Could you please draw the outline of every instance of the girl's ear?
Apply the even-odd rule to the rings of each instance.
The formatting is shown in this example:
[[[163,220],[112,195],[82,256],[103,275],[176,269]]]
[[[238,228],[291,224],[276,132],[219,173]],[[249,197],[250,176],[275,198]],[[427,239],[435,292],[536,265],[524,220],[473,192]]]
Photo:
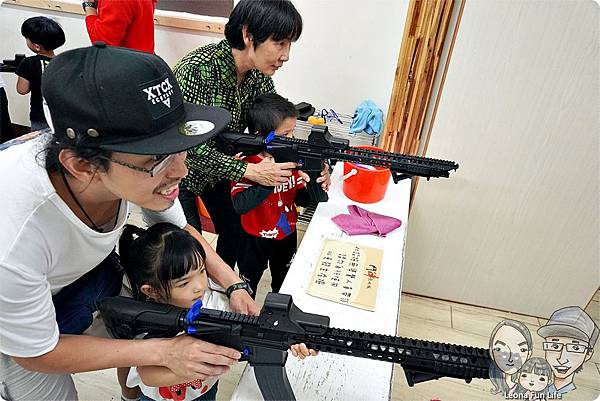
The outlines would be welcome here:
[[[160,292],[153,287],[147,284],[145,284],[140,287],[140,291],[144,294],[149,298],[153,300],[158,301],[160,300]]]

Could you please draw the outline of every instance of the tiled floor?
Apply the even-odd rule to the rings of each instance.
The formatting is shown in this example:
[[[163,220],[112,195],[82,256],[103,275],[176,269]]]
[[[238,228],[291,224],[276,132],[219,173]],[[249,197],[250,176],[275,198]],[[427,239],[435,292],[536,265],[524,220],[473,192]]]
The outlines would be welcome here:
[[[488,348],[489,335],[496,324],[506,318],[518,320],[526,324],[530,330],[534,339],[534,356],[543,356],[541,349],[541,339],[536,333],[538,327],[545,322],[537,318],[410,295],[402,294],[398,335],[408,337],[451,343],[456,343]],[[491,384],[486,380],[475,380],[469,385],[454,379],[444,379],[418,384],[411,389],[407,386],[402,369],[396,365],[394,369],[392,400],[458,400],[503,400],[500,396],[490,394]],[[116,380],[116,373],[113,368],[99,372],[85,373],[74,375],[81,401],[118,400],[120,390]],[[600,351],[597,351],[585,365],[583,371],[577,375],[575,381],[578,389],[562,398],[566,400],[596,400],[600,393]],[[218,400],[229,400],[245,364],[241,363],[220,379]],[[598,292],[586,310],[600,326],[600,292]],[[270,277],[267,271],[258,290],[257,300],[260,304],[269,290]],[[216,236],[209,233],[205,236],[214,248],[216,242]],[[134,214],[133,221],[137,218]]]

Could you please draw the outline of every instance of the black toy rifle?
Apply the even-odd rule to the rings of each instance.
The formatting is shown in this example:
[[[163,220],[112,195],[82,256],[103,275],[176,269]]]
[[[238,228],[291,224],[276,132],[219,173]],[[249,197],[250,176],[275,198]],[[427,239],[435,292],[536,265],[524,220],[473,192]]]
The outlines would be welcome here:
[[[403,179],[417,176],[429,178],[434,177],[449,177],[450,171],[458,169],[459,165],[455,162],[374,150],[363,149],[349,146],[349,140],[333,136],[329,132],[327,126],[314,125],[307,140],[277,136],[272,133],[265,137],[258,134],[243,134],[231,132],[223,132],[219,135],[220,145],[223,151],[229,154],[241,153],[246,154],[256,154],[262,151],[272,154],[277,162],[295,162],[302,165],[301,169],[310,176],[311,180],[308,187],[312,199],[319,202],[328,200],[327,195],[316,182],[323,168],[323,164],[326,160],[347,161],[366,165],[384,167],[389,168],[395,183]]]
[[[1,61],[0,66],[0,72],[10,72],[14,73],[17,69],[22,60],[25,58],[25,54],[15,54],[15,55],[14,59],[10,60],[6,59]]]
[[[398,363],[404,368],[408,386],[446,376],[465,380],[468,384],[473,378],[488,379],[491,360],[487,349],[354,331],[329,327],[329,317],[303,312],[293,304],[292,297],[285,294],[269,293],[259,316],[253,316],[202,308],[198,302],[189,310],[166,304],[139,301],[122,297],[109,297],[101,301],[100,310],[108,330],[114,337],[130,339],[145,333],[147,337],[172,337],[183,331],[190,335],[212,343],[233,348],[242,353],[242,360],[246,360],[253,366],[258,385],[265,400],[296,400],[285,370],[288,349],[292,344],[305,343],[308,348],[331,353]]]

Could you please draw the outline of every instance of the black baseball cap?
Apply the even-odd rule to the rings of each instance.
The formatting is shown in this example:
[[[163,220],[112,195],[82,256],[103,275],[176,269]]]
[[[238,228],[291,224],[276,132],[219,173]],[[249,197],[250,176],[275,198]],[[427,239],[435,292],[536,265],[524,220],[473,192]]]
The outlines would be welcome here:
[[[221,108],[184,103],[181,91],[171,70],[164,60],[154,54],[118,47],[109,46],[102,42],[96,42],[93,46],[71,50],[58,55],[48,64],[42,77],[42,95],[48,107],[49,123],[56,137],[74,141],[80,146],[125,153],[151,155],[177,153],[206,142],[225,127],[231,119],[230,113]]]

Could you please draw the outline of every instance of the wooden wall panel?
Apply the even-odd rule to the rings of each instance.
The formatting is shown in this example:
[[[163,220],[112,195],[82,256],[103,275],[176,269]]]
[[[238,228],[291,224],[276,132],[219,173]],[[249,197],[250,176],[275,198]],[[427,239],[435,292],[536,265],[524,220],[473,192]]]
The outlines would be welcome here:
[[[423,123],[429,103],[435,76],[440,63],[440,58],[445,40],[451,14],[454,4],[454,0],[410,0],[409,7],[390,102],[382,140],[383,148],[390,151],[411,154],[416,154],[419,148]]]

